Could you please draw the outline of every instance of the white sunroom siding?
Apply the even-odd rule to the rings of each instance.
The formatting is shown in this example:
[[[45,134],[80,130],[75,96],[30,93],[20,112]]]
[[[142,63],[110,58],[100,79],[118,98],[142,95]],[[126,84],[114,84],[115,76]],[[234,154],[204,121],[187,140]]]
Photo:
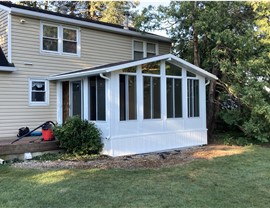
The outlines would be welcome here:
[[[8,12],[4,11],[5,10],[0,10],[0,45],[6,57],[7,59],[8,57]]]
[[[124,121],[120,121],[119,114],[119,71],[112,72],[110,78],[110,86],[112,94],[111,106],[110,110],[112,115],[111,120],[111,128],[110,135],[105,135],[103,136],[110,139],[104,139],[104,144],[105,144],[103,153],[115,156],[159,151],[207,144],[206,113],[205,77],[197,75],[197,79],[199,79],[199,89],[200,117],[188,118],[187,105],[187,79],[185,75],[187,70],[183,69],[182,88],[183,92],[182,96],[183,116],[182,118],[166,118],[166,94],[161,94],[161,109],[161,119],[143,119],[143,105],[142,84],[143,84],[141,76],[137,76],[137,106],[137,120]],[[165,115],[162,116],[162,111]]]

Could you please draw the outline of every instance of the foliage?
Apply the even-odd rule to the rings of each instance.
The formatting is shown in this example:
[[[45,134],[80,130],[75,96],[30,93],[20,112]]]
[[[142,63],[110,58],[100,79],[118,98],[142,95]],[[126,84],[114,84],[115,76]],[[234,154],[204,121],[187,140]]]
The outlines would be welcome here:
[[[126,207],[153,207],[157,208],[164,207],[198,207],[202,208],[217,207],[235,207],[239,208],[254,207],[266,208],[269,207],[270,183],[270,159],[269,148],[264,148],[253,146],[243,148],[241,154],[230,156],[218,157],[211,160],[203,160],[175,167],[159,169],[144,169],[128,170],[112,169],[108,170],[92,169],[54,169],[38,170],[13,168],[9,166],[0,166],[0,186],[3,191],[0,192],[0,196],[1,200],[0,207],[6,208],[47,207],[56,208],[63,207],[117,207],[121,208]]]
[[[68,153],[79,154],[79,155],[86,154],[99,154],[102,149],[103,145],[101,139],[101,131],[96,127],[94,123],[90,123],[86,120],[82,120],[77,116],[73,116],[75,117],[70,117],[62,126],[57,124],[53,131],[56,137],[60,142],[60,147],[64,148],[66,149]]]
[[[139,3],[135,1],[77,1],[47,1],[43,2],[31,1],[23,1],[17,3],[28,6],[35,7],[56,12],[61,12],[61,10],[65,11],[68,14],[72,16],[81,17],[96,21],[100,21],[105,22],[121,25],[123,25],[125,18],[125,12],[129,13],[131,17],[134,12],[132,9],[136,7]]]
[[[196,55],[196,41],[198,41],[198,49],[197,54],[199,58],[198,62],[201,67],[219,77],[219,81],[210,83],[207,94],[208,100],[207,104],[208,114],[208,131],[215,127],[217,115],[225,122],[231,126],[235,126],[243,132],[247,136],[262,142],[270,141],[270,31],[270,12],[270,2],[202,2],[198,1],[194,2],[182,2],[172,1],[168,7],[160,6],[156,9],[152,7],[143,10],[142,14],[136,18],[136,25],[142,29],[147,30],[158,29],[166,29],[168,34],[173,40],[174,53],[187,61],[195,63]]]

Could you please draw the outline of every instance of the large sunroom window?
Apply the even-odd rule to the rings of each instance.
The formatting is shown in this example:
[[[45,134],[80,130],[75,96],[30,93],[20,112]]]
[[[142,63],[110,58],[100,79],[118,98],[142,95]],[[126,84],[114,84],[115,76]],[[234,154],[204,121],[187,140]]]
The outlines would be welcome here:
[[[89,110],[90,114],[89,118],[93,121],[99,120],[100,121],[105,121],[106,119],[106,96],[105,98],[106,93],[106,89],[105,80],[98,76],[92,76],[94,77],[89,77],[89,94],[90,92],[89,98],[90,108]]]
[[[166,62],[166,74],[167,98],[167,118],[178,118],[182,117],[182,78],[181,80],[182,73],[182,69],[179,67],[175,65],[168,62]]]
[[[120,75],[119,79],[120,95],[120,119],[121,121],[128,120],[136,120],[137,118],[137,103],[136,96],[137,98],[136,87],[136,76],[132,75]]]
[[[187,82],[187,86],[188,104],[188,117],[199,117],[199,80],[195,79],[188,79]]]

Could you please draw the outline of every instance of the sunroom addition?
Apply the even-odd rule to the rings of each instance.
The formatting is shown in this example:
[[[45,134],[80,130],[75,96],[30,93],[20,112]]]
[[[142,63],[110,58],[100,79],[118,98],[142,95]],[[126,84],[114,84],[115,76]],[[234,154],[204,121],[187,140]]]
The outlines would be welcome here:
[[[95,122],[98,127],[102,130],[103,134],[104,149],[102,153],[114,156],[144,153],[207,144],[206,115],[206,104],[205,87],[206,79],[217,79],[215,76],[189,63],[170,54],[137,60],[128,61],[95,67],[67,73],[51,76],[49,80],[57,80],[58,94],[57,117],[59,123],[63,122],[68,116],[77,115],[84,119]],[[78,87],[74,87],[74,83],[77,83]],[[67,104],[70,108],[66,109]]]

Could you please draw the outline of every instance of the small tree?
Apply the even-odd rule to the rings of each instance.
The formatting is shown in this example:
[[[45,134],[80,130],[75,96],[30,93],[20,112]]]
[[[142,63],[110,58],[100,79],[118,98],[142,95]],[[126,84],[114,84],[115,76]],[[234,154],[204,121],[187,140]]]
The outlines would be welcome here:
[[[62,125],[56,125],[53,131],[55,136],[60,142],[60,147],[65,148],[69,153],[80,154],[80,155],[85,154],[96,154],[100,153],[103,147],[103,145],[101,139],[101,131],[96,127],[94,123],[89,122],[86,120],[82,120],[77,116],[75,116],[70,118]]]

